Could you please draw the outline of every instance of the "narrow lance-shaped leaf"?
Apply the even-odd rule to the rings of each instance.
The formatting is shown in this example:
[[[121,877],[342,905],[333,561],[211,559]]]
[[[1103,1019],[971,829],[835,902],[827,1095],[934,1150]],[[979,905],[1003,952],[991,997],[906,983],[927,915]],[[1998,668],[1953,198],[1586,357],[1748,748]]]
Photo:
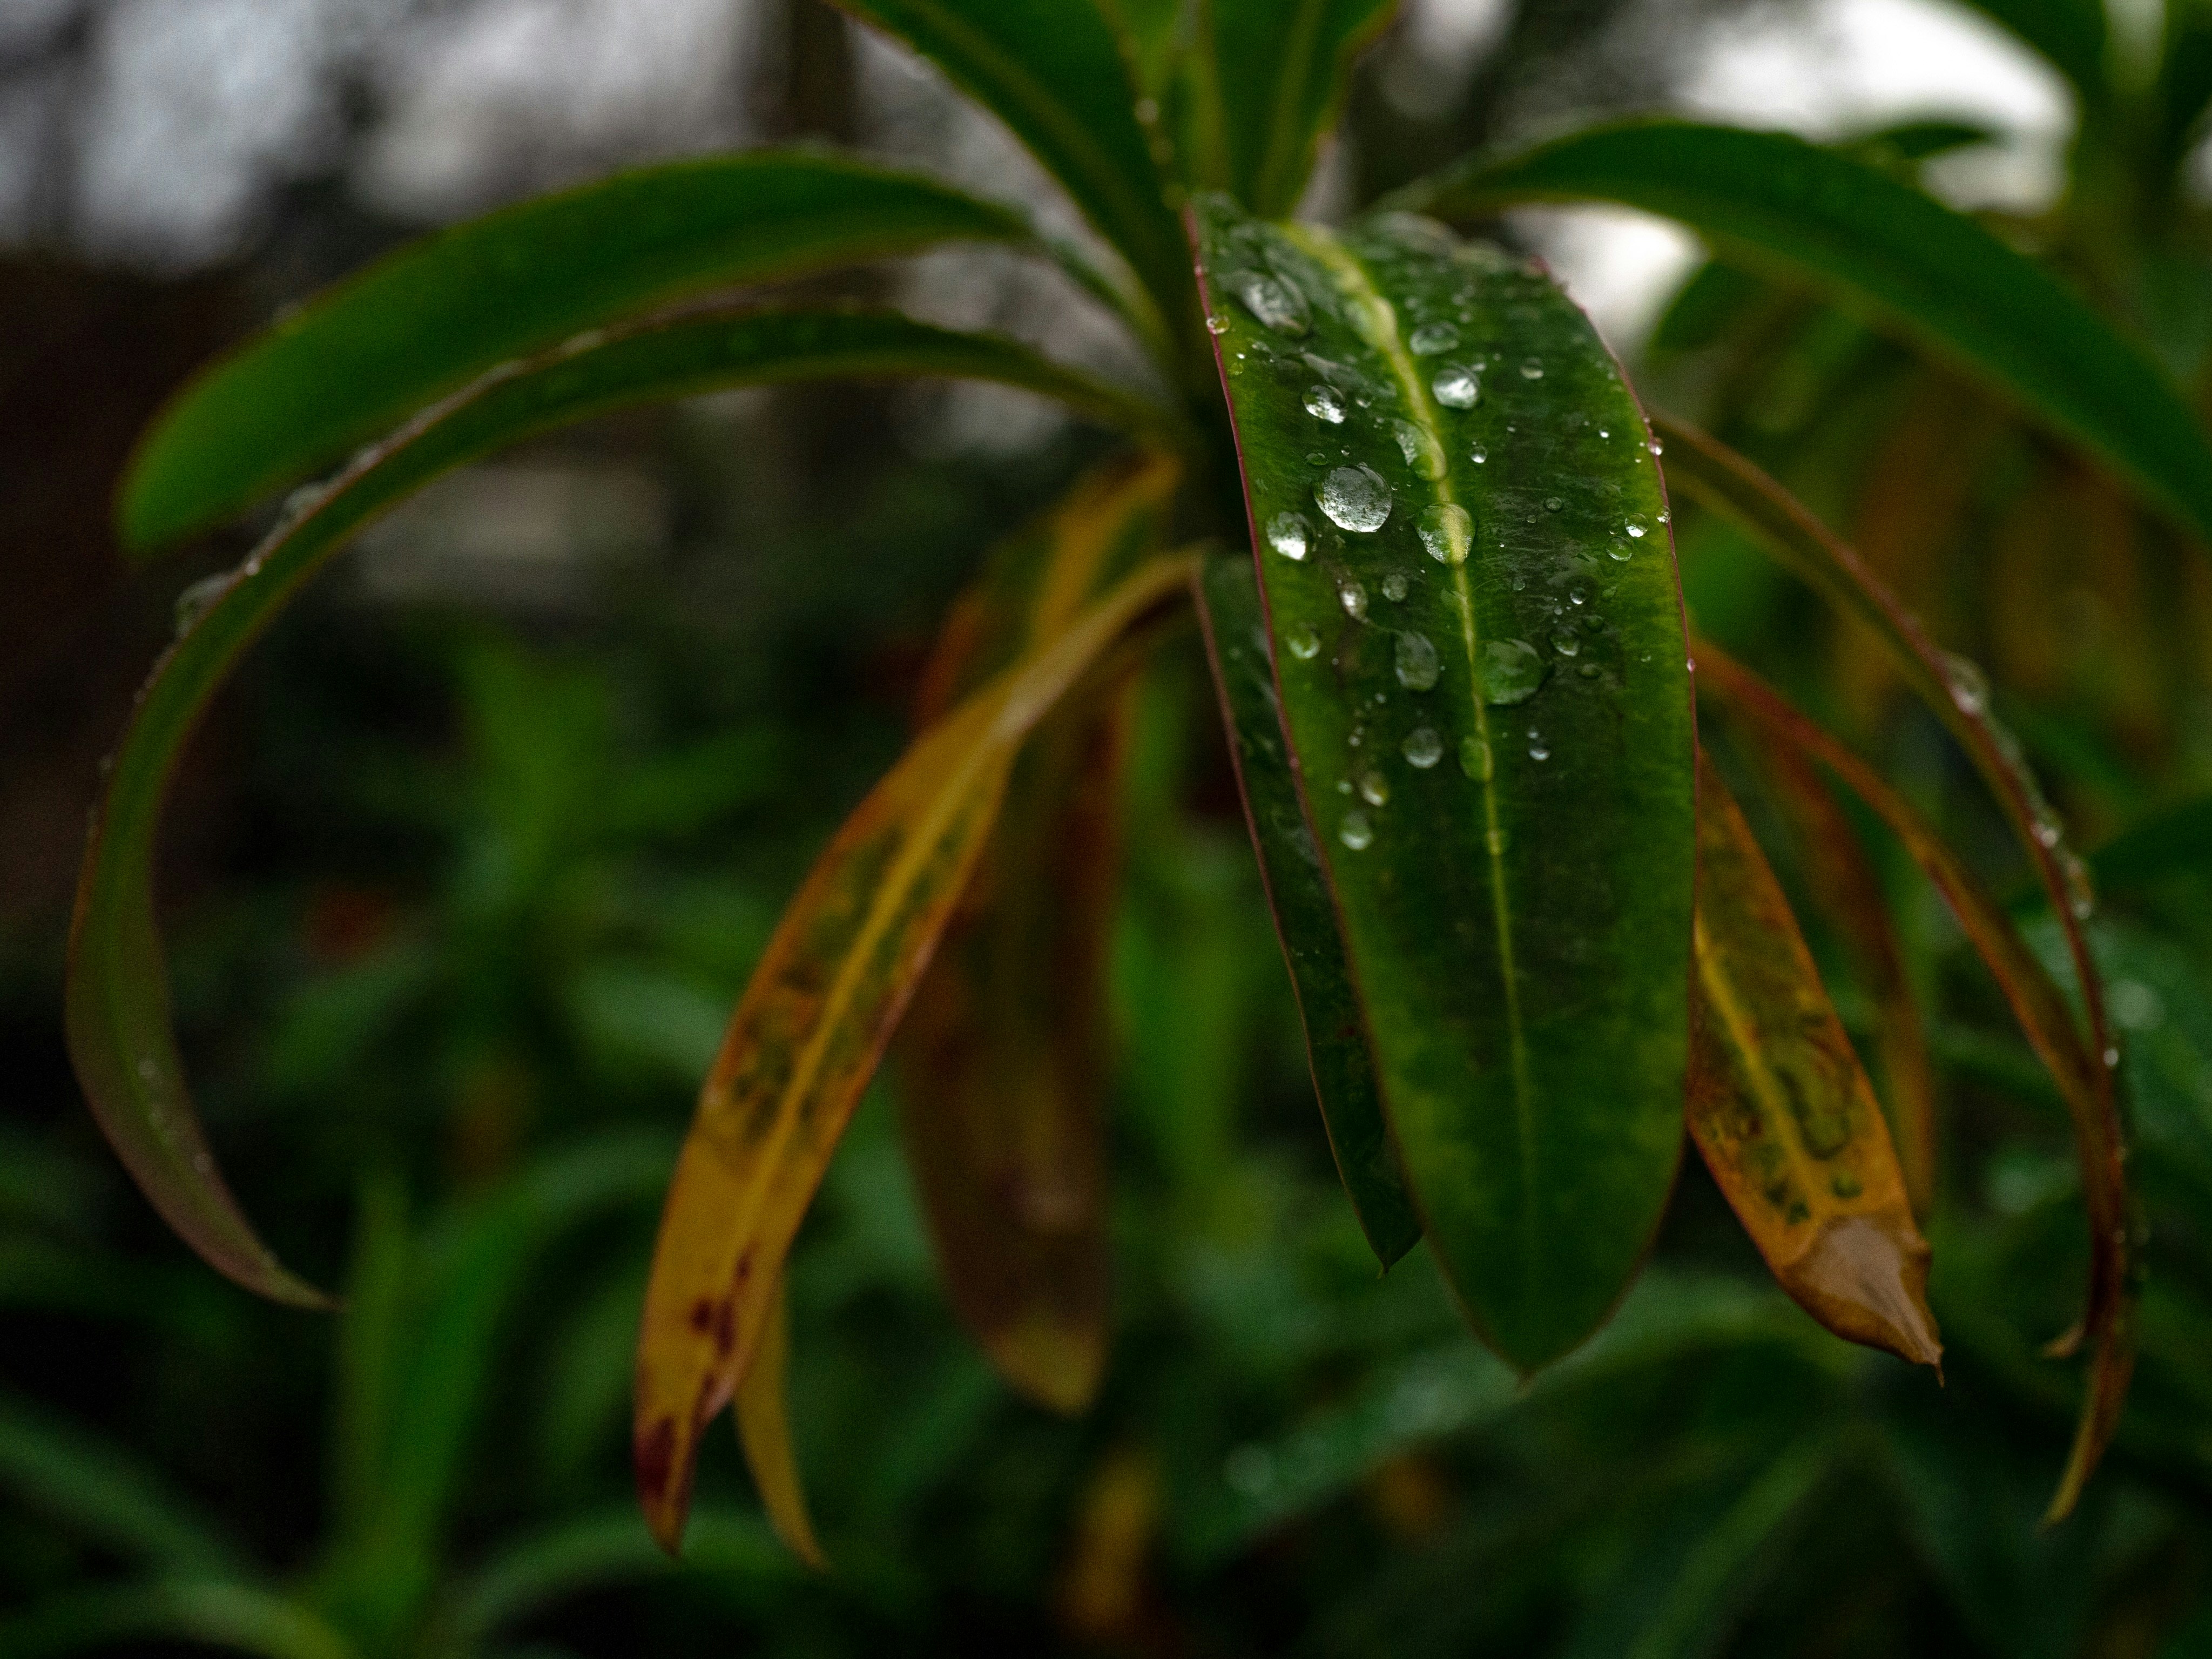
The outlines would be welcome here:
[[[141,695],[95,816],[72,917],[65,1012],[69,1050],[96,1119],[142,1189],[172,1226],[212,1264],[252,1290],[307,1305],[321,1296],[284,1270],[253,1233],[219,1177],[189,1099],[171,1024],[152,891],[152,860],[161,803],[181,750],[206,703],[246,647],[317,568],[363,524],[441,473],[535,432],[622,406],[736,385],[834,376],[951,375],[989,379],[1060,397],[1110,419],[1143,418],[1145,405],[1000,338],[951,333],[884,313],[715,311],[568,344],[539,358],[503,367],[432,409],[301,502],[212,596],[203,596]]]
[[[1388,215],[1340,237],[1313,228],[1261,226],[1210,198],[1200,215],[1218,351],[1234,416],[1279,694],[1302,804],[1334,903],[1384,1104],[1431,1245],[1473,1323],[1523,1370],[1564,1353],[1601,1322],[1634,1270],[1664,1205],[1680,1147],[1691,935],[1692,732],[1681,614],[1660,482],[1635,400],[1585,319],[1541,273],[1425,222]]]
[[[1709,643],[1698,645],[1698,680],[1766,741],[1790,744],[1824,764],[1886,822],[1942,893],[2006,998],[2031,1045],[2058,1085],[2072,1120],[2090,1231],[2091,1267],[2087,1307],[2075,1340],[2085,1336],[2093,1348],[2089,1383],[2069,1456],[2046,1518],[2054,1522],[2069,1513],[2118,1422],[2133,1364],[2128,1253],[2130,1218],[2123,1131],[2106,1075],[2119,1059],[2116,1048],[2094,1057],[2085,1049],[2063,996],[2001,909],[1920,815],[1868,765],[1751,673]]]
[[[1036,244],[1036,232],[1018,210],[964,195],[936,180],[823,153],[768,150],[658,166],[520,204],[410,244],[312,300],[196,376],[170,402],[141,440],[119,497],[125,544],[145,550],[198,529],[322,468],[495,364],[544,349],[583,330],[611,326],[687,293],[775,280],[957,240]]]
[[[1190,312],[1191,279],[1183,240],[1166,198],[1151,140],[1137,116],[1138,95],[1115,33],[1095,0],[834,0],[842,9],[905,40],[1006,125],[1065,188],[1091,223],[1128,261],[1173,333]]]
[[[1696,918],[1697,975],[1686,1115],[1692,1140],[1782,1287],[1832,1333],[1918,1363],[1936,1364],[1942,1352],[1924,1296],[1929,1249],[1916,1227],[1894,1151],[1870,1085],[1826,995],[1788,904],[1739,808],[1712,766],[1700,758],[1698,805],[1698,882]]]
[[[790,1434],[787,1393],[790,1342],[787,1289],[780,1273],[753,1358],[736,1391],[734,1413],[742,1448],[771,1524],[780,1540],[810,1566],[823,1571],[829,1565],[813,1532]]]
[[[1769,748],[1763,769],[1777,805],[1794,829],[1802,870],[1817,905],[1846,944],[1859,978],[1875,1006],[1877,1058],[1889,1112],[1889,1125],[1913,1214],[1925,1218],[1935,1199],[1936,1164],[1936,1087],[1924,1024],[1905,970],[1886,894],[1852,823],[1815,768],[1794,750]]]
[[[1119,792],[1127,714],[1117,685],[1078,695],[1042,724],[1016,766],[998,826],[898,1032],[900,1100],[908,1154],[950,1295],[962,1319],[1012,1387],[1047,1407],[1073,1413],[1089,1404],[1103,1369],[1110,1314],[1103,1097],[1108,1074],[1103,981],[1119,880]],[[1158,545],[1180,469],[1166,458],[1142,457],[1100,468],[1037,523],[1011,538],[957,610],[925,676],[915,721],[924,730],[1006,661],[1061,630],[1084,602]]]
[[[2060,822],[2026,763],[2018,743],[1993,717],[1988,680],[1973,663],[1942,650],[1856,552],[1755,465],[1700,430],[1662,418],[1656,425],[1666,436],[1668,475],[1684,495],[1727,519],[1837,607],[1868,629],[1899,675],[1955,738],[2002,808],[2026,857],[2051,898],[2074,968],[2087,1029],[2089,1054],[2102,1054],[2113,1046],[2103,991],[2084,926],[2094,908],[2094,894],[2084,863],[2065,843]],[[2118,1122],[2113,1081],[2106,1068],[2096,1068],[2087,1081],[2097,1116]]]
[[[1304,815],[1291,753],[1282,724],[1273,652],[1250,557],[1241,552],[1206,559],[1199,591],[1208,651],[1250,831],[1304,1029],[1309,1061],[1328,1140],[1345,1189],[1370,1246],[1387,1270],[1419,1241],[1422,1228],[1407,1190],[1401,1155],[1384,1118],[1379,1085],[1340,927],[1317,847]]]
[[[1334,125],[1344,100],[1352,60],[1382,29],[1395,9],[1395,0],[1200,0],[1200,48],[1218,92],[1227,177],[1218,179],[1255,214],[1269,218],[1290,215],[1304,191],[1322,137]]]
[[[1604,199],[1678,220],[1712,240],[1729,258],[1785,273],[1889,324],[1985,383],[2053,431],[2085,445],[2199,539],[2212,539],[2212,448],[2189,404],[2160,370],[2061,282],[1972,221],[1869,164],[1785,135],[1668,122],[1642,122],[1577,133],[1513,156],[1474,158],[1400,191],[1385,204],[1452,216],[1483,216],[1519,202]]]
[[[979,690],[914,745],[841,828],[787,911],[729,1026],[671,1185],[646,1299],[638,1357],[635,1451],[640,1498],[654,1534],[672,1551],[681,1535],[699,1437],[750,1364],[787,1249],[836,1144],[987,842],[1015,754],[1030,732],[1133,623],[1188,585],[1190,561],[1164,558],[1141,568],[1056,635]]]

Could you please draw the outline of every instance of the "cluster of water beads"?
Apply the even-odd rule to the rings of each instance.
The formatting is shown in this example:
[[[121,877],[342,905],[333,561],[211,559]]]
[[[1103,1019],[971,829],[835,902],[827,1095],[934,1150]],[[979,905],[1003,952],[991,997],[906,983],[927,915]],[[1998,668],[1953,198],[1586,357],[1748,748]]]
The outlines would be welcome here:
[[[1393,506],[1391,487],[1380,475],[1364,465],[1334,467],[1314,486],[1314,499],[1330,520],[1346,531],[1365,534],[1378,531],[1389,519]]]

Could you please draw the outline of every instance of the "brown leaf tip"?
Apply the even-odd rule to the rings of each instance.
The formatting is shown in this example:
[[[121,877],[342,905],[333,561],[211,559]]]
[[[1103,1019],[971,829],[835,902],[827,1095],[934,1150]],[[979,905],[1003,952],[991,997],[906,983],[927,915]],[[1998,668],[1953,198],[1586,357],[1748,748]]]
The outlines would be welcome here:
[[[1917,1233],[1884,1217],[1850,1214],[1825,1223],[1802,1259],[1799,1274],[1806,1293],[1799,1297],[1824,1325],[1849,1340],[1893,1352],[1910,1362],[1939,1367],[1943,1347],[1924,1294],[1929,1250]]]

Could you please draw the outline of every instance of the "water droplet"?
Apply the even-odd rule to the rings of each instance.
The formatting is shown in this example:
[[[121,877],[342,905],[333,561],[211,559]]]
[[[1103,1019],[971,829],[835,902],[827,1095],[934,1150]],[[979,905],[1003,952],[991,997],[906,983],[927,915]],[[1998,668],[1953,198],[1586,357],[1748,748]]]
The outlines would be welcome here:
[[[1540,380],[1544,374],[1544,368],[1540,359],[1532,356],[1522,360],[1519,370],[1521,376],[1525,380],[1532,381]]]
[[[150,1082],[155,1080],[159,1074],[159,1069],[155,1061],[149,1056],[139,1060],[137,1064],[137,1075],[144,1081]]]
[[[1529,726],[1527,732],[1528,746],[1528,752],[1531,759],[1540,762],[1549,760],[1552,751],[1537,727]]]
[[[1370,468],[1360,465],[1334,467],[1315,487],[1315,500],[1329,519],[1342,529],[1361,533],[1373,533],[1388,520],[1393,506],[1389,484]]]
[[[1393,422],[1393,431],[1405,460],[1423,477],[1432,480],[1443,477],[1448,466],[1440,445],[1427,429],[1413,422],[1404,421]]]
[[[1364,586],[1355,579],[1346,578],[1339,587],[1339,599],[1344,611],[1355,620],[1364,620],[1367,613],[1368,596]]]
[[[1266,532],[1268,544],[1277,554],[1293,562],[1303,561],[1307,556],[1310,546],[1310,525],[1300,514],[1286,511],[1275,514],[1268,522]]]
[[[1607,550],[1608,556],[1615,561],[1625,562],[1632,557],[1632,550],[1626,543],[1615,542],[1607,544]]]
[[[1671,522],[1671,511],[1667,509],[1662,509],[1656,514],[1656,520],[1661,524],[1667,524]]]
[[[1407,737],[1402,746],[1402,752],[1407,763],[1418,769],[1425,770],[1435,766],[1442,757],[1443,746],[1440,735],[1432,727],[1422,726],[1417,728]]]
[[[1427,691],[1437,684],[1441,671],[1438,653],[1434,645],[1425,635],[1404,631],[1396,637],[1395,673],[1399,682],[1409,690]]]
[[[1571,588],[1568,596],[1571,605],[1580,606],[1585,605],[1587,595],[1585,591],[1580,585]]]
[[[2124,978],[2112,986],[2107,1000],[2115,1022],[2127,1029],[2142,1032],[2154,1029],[2165,1022],[2166,1010],[2163,998],[2155,988],[2140,981]]]
[[[2087,865],[2072,849],[2061,847],[2057,851],[2057,858],[2068,894],[2069,908],[2077,921],[2087,921],[2094,915],[2095,898]]]
[[[1431,381],[1431,393],[1440,404],[1454,409],[1465,410],[1475,406],[1480,398],[1480,381],[1474,370],[1465,365],[1453,364],[1440,368]]]
[[[1318,654],[1321,642],[1316,632],[1310,629],[1301,628],[1286,635],[1285,643],[1291,655],[1298,660],[1310,660]]]
[[[225,571],[192,582],[179,592],[174,602],[175,631],[180,635],[186,632],[206,614],[228,589],[233,580],[232,574]]]
[[[1314,385],[1305,394],[1303,405],[1311,416],[1332,424],[1340,424],[1346,419],[1346,410],[1342,399],[1335,391],[1325,385]]]
[[[1465,507],[1452,502],[1435,503],[1423,510],[1417,519],[1417,533],[1425,550],[1438,562],[1455,565],[1465,562],[1471,544],[1473,530],[1472,518]]]
[[[1457,329],[1450,322],[1437,321],[1421,325],[1413,331],[1408,341],[1411,350],[1418,356],[1433,356],[1451,349],[1461,342]]]
[[[1945,653],[1942,656],[1944,675],[1952,700],[1960,712],[1971,717],[1978,717],[1988,708],[1990,689],[1986,677],[1978,665],[1956,653]]]
[[[1478,671],[1480,690],[1486,702],[1495,706],[1509,706],[1527,701],[1541,687],[1549,668],[1533,646],[1521,640],[1485,641],[1480,651]]]
[[[2102,1052],[2103,1063],[2107,1069],[2115,1069],[2119,1066],[2121,1055],[2119,1048],[2116,1046],[2107,1046]]]
[[[1230,326],[1229,319],[1225,313],[1215,310],[1207,315],[1206,326],[1210,333],[1218,337],[1225,333]]]
[[[1630,538],[1642,539],[1647,533],[1647,527],[1639,519],[1631,518],[1624,525],[1625,532]]]
[[[2057,847],[2063,839],[2063,829],[2047,806],[2038,806],[2031,823],[2032,834],[2038,843],[2047,849]]]
[[[1595,679],[1600,677],[1602,672],[1595,663],[1585,662],[1581,664],[1577,671],[1578,674],[1585,679]]]
[[[1647,447],[1649,453],[1655,457],[1662,456],[1664,447],[1661,439],[1655,435],[1650,439]]]
[[[1353,851],[1363,850],[1371,845],[1375,834],[1370,821],[1364,811],[1356,809],[1345,814],[1340,823],[1339,838],[1344,846]]]
[[[1250,271],[1228,273],[1222,281],[1229,289],[1261,324],[1279,332],[1301,337],[1309,331],[1310,319],[1305,302],[1293,288],[1273,276]]]
[[[1502,827],[1492,827],[1486,831],[1485,840],[1487,851],[1493,856],[1502,855],[1508,844],[1508,835]]]
[[[1494,767],[1492,754],[1488,744],[1478,735],[1469,735],[1462,739],[1459,750],[1459,760],[1463,773],[1472,781],[1486,781],[1492,776]]]
[[[1610,434],[1609,429],[1601,427],[1598,430],[1598,436],[1601,439],[1609,439]]]
[[[1361,775],[1358,786],[1359,795],[1371,805],[1377,807],[1384,806],[1389,799],[1390,788],[1388,778],[1378,770],[1370,769]]]
[[[1478,465],[1486,464],[1488,458],[1487,449],[1479,443],[1470,447],[1469,459],[1474,464]]]
[[[1563,630],[1553,635],[1552,642],[1556,654],[1571,659],[1579,653],[1579,641],[1573,633]]]
[[[1382,585],[1384,596],[1392,602],[1401,602],[1406,599],[1408,590],[1407,577],[1402,573],[1394,571],[1386,575]]]

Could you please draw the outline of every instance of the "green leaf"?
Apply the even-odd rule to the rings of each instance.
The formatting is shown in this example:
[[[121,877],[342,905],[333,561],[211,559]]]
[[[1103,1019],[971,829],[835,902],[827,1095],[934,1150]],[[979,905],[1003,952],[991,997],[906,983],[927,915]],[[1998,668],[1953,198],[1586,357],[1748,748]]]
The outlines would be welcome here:
[[[1398,193],[1393,204],[1453,217],[1484,216],[1517,202],[1605,199],[1678,220],[1711,239],[1727,257],[1784,273],[1891,325],[1992,387],[2053,431],[2083,444],[2197,538],[2212,538],[2212,448],[2190,406],[2154,365],[2058,280],[1972,221],[1872,167],[1789,136],[1659,121],[1591,130],[1505,158],[1476,157]]]
[[[285,1595],[249,1585],[220,1579],[194,1579],[106,1587],[49,1604],[0,1624],[0,1650],[13,1659],[34,1659],[96,1648],[144,1651],[144,1644],[187,1643],[267,1659],[357,1659],[356,1649],[319,1616]],[[118,1644],[134,1642],[143,1645],[127,1650]]]
[[[174,397],[141,441],[120,492],[119,519],[125,545],[143,550],[204,527],[325,466],[489,368],[691,292],[767,281],[908,252],[951,239],[1033,243],[1036,233],[1019,211],[962,194],[927,177],[890,172],[826,153],[765,151],[660,166],[525,203],[410,244],[323,294],[200,374]]]
[[[191,620],[144,687],[96,813],[72,920],[65,1011],[69,1048],[96,1118],[138,1184],[171,1225],[211,1263],[247,1287],[300,1305],[319,1305],[321,1295],[282,1267],[246,1222],[217,1173],[190,1102],[171,1024],[152,894],[152,860],[161,802],[179,754],[204,706],[240,656],[300,586],[362,524],[441,473],[532,433],[619,407],[736,385],[838,376],[968,375],[1056,396],[1112,420],[1154,419],[1132,396],[1055,366],[1008,340],[949,332],[885,313],[715,310],[571,343],[538,358],[501,368],[428,411],[301,501]]]
[[[1385,1268],[1397,1262],[1419,1239],[1422,1228],[1407,1192],[1401,1158],[1383,1116],[1380,1090],[1340,928],[1319,853],[1303,812],[1291,752],[1282,725],[1273,650],[1252,561],[1243,553],[1208,558],[1201,575],[1201,611],[1209,654],[1253,842],[1304,1024],[1310,1066],[1334,1161],[1364,1233]]]
[[[1431,1244],[1469,1319],[1501,1354],[1525,1371],[1565,1353],[1602,1321],[1636,1267],[1666,1200],[1680,1147],[1691,926],[1692,738],[1682,619],[1659,480],[1637,403],[1584,317],[1541,273],[1405,215],[1369,221],[1341,239],[1313,228],[1261,225],[1214,198],[1201,205],[1204,264],[1241,455],[1275,670],[1304,810],[1337,911],[1384,1103]]]
[[[1200,49],[1213,73],[1222,118],[1222,144],[1228,176],[1218,180],[1258,216],[1274,218],[1290,214],[1303,194],[1322,136],[1334,125],[1342,106],[1352,60],[1382,29],[1395,8],[1395,0],[1200,0]]]
[[[1964,0],[1969,7],[1988,17],[2045,59],[2063,76],[2092,110],[2109,103],[2112,91],[2107,64],[2107,20],[2104,0]]]
[[[1185,241],[1165,197],[1149,137],[1136,116],[1137,91],[1115,29],[1093,0],[833,0],[851,15],[901,38],[1002,120],[1058,179],[1095,228],[1121,253],[1171,325],[1191,310],[1191,279]]]

